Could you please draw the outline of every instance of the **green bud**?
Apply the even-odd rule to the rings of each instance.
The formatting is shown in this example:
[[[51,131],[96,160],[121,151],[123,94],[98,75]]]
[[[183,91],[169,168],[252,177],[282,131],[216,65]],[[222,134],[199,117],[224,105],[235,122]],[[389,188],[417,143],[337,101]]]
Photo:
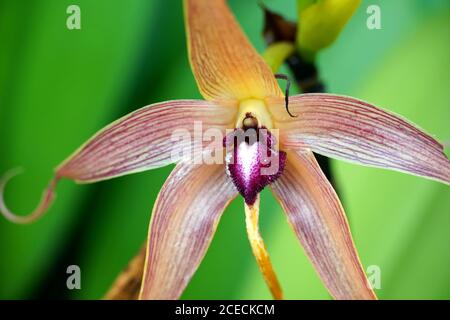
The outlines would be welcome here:
[[[312,59],[318,51],[330,45],[334,42],[345,25],[354,13],[361,2],[360,0],[297,0],[298,8],[298,19],[297,46],[302,56],[308,59]]]

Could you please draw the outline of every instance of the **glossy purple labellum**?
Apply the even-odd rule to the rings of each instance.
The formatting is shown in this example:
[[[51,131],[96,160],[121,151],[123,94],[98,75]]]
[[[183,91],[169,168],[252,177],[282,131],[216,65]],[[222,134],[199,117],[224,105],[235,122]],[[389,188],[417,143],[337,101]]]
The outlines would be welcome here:
[[[259,193],[269,184],[277,179],[282,173],[285,166],[286,158],[286,153],[282,151],[278,151],[273,148],[275,142],[275,138],[267,129],[263,128],[255,129],[251,128],[245,130],[241,129],[237,129],[225,138],[224,145],[227,149],[226,166],[228,175],[232,180],[235,186],[248,205],[253,205],[255,202]]]

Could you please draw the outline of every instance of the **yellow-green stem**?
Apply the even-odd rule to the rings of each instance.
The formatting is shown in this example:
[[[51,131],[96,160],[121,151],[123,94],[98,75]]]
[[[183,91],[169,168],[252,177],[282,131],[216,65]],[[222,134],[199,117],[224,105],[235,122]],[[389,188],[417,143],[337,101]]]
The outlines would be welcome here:
[[[293,54],[295,47],[293,43],[287,42],[277,42],[270,45],[265,51],[262,56],[273,72],[275,73],[289,56]]]

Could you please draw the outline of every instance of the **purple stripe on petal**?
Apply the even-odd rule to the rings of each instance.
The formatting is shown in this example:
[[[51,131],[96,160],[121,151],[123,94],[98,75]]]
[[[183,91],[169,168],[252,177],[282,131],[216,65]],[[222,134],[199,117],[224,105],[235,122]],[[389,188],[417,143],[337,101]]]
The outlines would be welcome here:
[[[322,172],[311,152],[297,153],[290,151],[287,155],[287,161],[285,170],[279,179],[271,185],[272,191],[284,210],[293,229],[323,282],[332,296],[336,299],[377,299],[367,280],[354,245],[343,208],[335,192]]]
[[[309,148],[318,153],[328,156],[367,165],[390,169],[425,177],[450,184],[450,163],[443,151],[443,146],[437,141],[418,127],[396,115],[385,111],[363,101],[349,97],[326,94],[305,94],[290,97],[290,106],[293,113],[298,114],[298,118],[290,118],[283,113],[282,100],[272,101],[271,110],[275,119],[275,124],[280,130],[280,138],[284,147],[294,149]]]
[[[141,291],[141,299],[178,299],[202,260],[212,238],[219,220],[223,211],[228,204],[238,193],[226,174],[224,165],[192,165],[181,161],[174,169],[161,190],[154,206],[149,233],[146,263]]]
[[[204,132],[209,129],[214,128],[225,134],[225,130],[231,126],[236,109],[229,106],[221,106],[211,102],[196,100],[178,100],[155,104],[140,109],[114,122],[96,134],[59,167],[57,171],[59,176],[73,179],[79,182],[93,182],[131,173],[159,167],[181,160],[173,155],[186,153],[192,159],[198,154],[202,152],[203,148],[211,144],[211,141],[195,141],[196,135],[196,124],[199,129],[198,135],[201,140]],[[174,139],[174,130],[182,130],[188,135],[187,139]],[[219,147],[222,141],[217,141]]]

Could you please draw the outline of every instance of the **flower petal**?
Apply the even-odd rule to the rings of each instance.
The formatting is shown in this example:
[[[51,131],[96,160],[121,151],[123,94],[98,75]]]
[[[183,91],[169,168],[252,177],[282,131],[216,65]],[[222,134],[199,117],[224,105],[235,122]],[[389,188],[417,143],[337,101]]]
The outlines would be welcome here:
[[[353,242],[345,214],[337,195],[322,172],[311,152],[297,153],[290,151],[287,156],[287,163],[283,175],[271,185],[272,190],[288,217],[290,223],[319,275],[332,296],[337,299],[376,299],[375,294],[370,288]]]
[[[58,182],[59,178],[55,177],[50,181],[47,188],[43,192],[41,199],[39,203],[31,213],[25,216],[21,216],[14,213],[6,206],[4,198],[4,190],[7,182],[15,176],[22,172],[22,169],[15,169],[7,172],[0,180],[0,213],[7,219],[12,222],[19,224],[25,224],[30,223],[36,220],[42,216],[48,209],[51,205],[55,197],[55,194],[54,190]]]
[[[146,262],[140,297],[144,299],[175,299],[179,298],[204,256],[214,233],[220,217],[223,211],[230,201],[237,195],[237,191],[226,174],[224,165],[196,165],[180,162],[175,168],[167,180],[160,193],[154,207],[150,226]]]
[[[349,97],[324,94],[306,94],[290,97],[289,104],[292,113],[299,117],[290,119],[283,111],[283,100],[272,104],[271,110],[274,112],[275,124],[280,130],[280,141],[288,148],[297,149],[303,147],[307,147],[320,154],[362,164],[400,171],[440,181],[450,184],[450,163],[443,152],[443,146],[424,131],[394,114],[380,109],[363,101]]]
[[[159,167],[175,162],[182,156],[184,150],[190,150],[189,155],[192,159],[194,153],[201,151],[201,147],[210,145],[211,141],[201,141],[198,146],[195,129],[197,124],[199,139],[203,140],[202,133],[211,128],[219,130],[222,136],[230,125],[235,114],[235,109],[221,106],[208,102],[197,100],[178,100],[159,103],[142,108],[116,121],[99,132],[78,150],[57,169],[57,176],[70,178],[80,182],[92,182]],[[189,139],[183,139],[180,135],[184,132],[189,135]],[[222,140],[218,139],[217,145],[221,146]]]
[[[236,112],[236,108],[221,106],[211,102],[196,100],[180,100],[159,103],[142,108],[118,120],[101,130],[83,145],[70,157],[57,168],[55,175],[44,192],[41,201],[33,212],[26,216],[16,215],[7,208],[3,195],[6,182],[17,173],[6,174],[0,181],[0,211],[7,219],[16,223],[28,223],[34,221],[45,213],[51,204],[55,195],[54,190],[60,178],[69,178],[81,183],[93,182],[164,166],[182,159],[188,158],[196,163],[203,161],[202,153],[214,150],[222,150],[223,139],[226,129],[230,127]]]
[[[269,67],[248,41],[224,0],[185,0],[185,17],[190,61],[200,91],[207,100],[241,100],[249,98],[256,98],[263,99],[270,96],[282,96],[280,89]]]

